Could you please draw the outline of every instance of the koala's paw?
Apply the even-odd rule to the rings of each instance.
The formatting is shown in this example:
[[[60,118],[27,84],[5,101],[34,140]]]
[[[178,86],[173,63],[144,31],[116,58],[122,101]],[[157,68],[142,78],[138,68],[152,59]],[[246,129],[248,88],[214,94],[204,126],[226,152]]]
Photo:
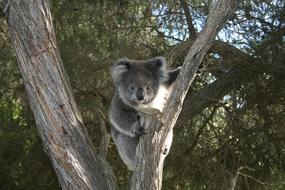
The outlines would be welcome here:
[[[132,128],[132,132],[134,135],[135,136],[142,136],[140,135],[146,134],[145,128],[140,125],[139,126],[139,122],[135,122],[137,123],[133,124]]]

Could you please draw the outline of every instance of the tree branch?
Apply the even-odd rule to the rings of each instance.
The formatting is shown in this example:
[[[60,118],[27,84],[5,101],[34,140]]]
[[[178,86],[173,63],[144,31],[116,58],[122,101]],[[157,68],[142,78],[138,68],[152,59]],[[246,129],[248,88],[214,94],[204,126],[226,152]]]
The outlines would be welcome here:
[[[228,18],[232,16],[235,10],[237,5],[237,1],[233,0],[221,0],[219,1],[214,1],[213,5],[204,28],[192,45],[185,59],[182,67],[181,72],[173,89],[171,96],[168,103],[165,108],[163,115],[163,121],[166,121],[165,124],[167,126],[173,127],[179,115],[182,108],[182,104],[189,88],[195,77],[195,74],[204,56],[210,48],[213,42],[215,37],[221,28]],[[172,118],[174,119],[167,119]]]
[[[196,93],[192,95],[188,94],[184,102],[182,111],[179,117],[177,125],[179,126],[183,125],[185,121],[199,113],[205,108],[218,103],[218,101],[232,90],[236,88],[250,80],[256,76],[265,73],[275,75],[283,76],[285,72],[285,65],[277,63],[273,64],[263,63],[259,61],[254,57],[246,53],[231,45],[221,41],[215,40],[209,52],[218,53],[222,58],[224,63],[229,65],[232,69],[228,72],[222,75],[215,81],[206,87],[200,90]],[[193,41],[187,41],[179,44],[175,46],[168,58],[170,60],[170,64],[174,60],[179,60],[181,55],[185,55],[188,47],[192,47]],[[274,39],[272,39],[271,44],[274,42],[276,35],[274,34]],[[271,43],[266,41],[267,45]],[[262,43],[261,47],[264,47]],[[277,34],[281,34],[280,32]]]
[[[249,80],[253,77],[247,73],[241,73],[236,70],[234,70],[227,73],[226,73],[221,76],[215,81],[195,94],[193,95],[187,95],[183,105],[183,108],[179,117],[178,124],[177,122],[178,127],[183,125],[185,121],[194,116],[202,111],[207,107],[217,104],[221,98],[230,92],[234,87],[238,88],[241,84]]]
[[[182,7],[186,18],[187,26],[188,24],[188,29],[190,37],[188,38],[193,39],[195,39],[197,36],[196,30],[193,24],[193,20],[191,14],[190,15],[190,10],[188,4],[185,0],[180,0]]]
[[[3,13],[6,14],[9,8],[10,4],[10,0],[7,0],[6,3],[6,4],[3,10]],[[5,2],[5,1],[4,0],[4,2]]]
[[[43,0],[38,0],[34,1],[28,0],[15,0],[10,1],[9,10],[7,17],[13,43],[16,50],[17,58],[18,62],[24,82],[30,105],[46,152],[49,156],[61,184],[62,189],[94,189],[98,190],[115,189],[116,185],[114,176],[107,162],[95,153],[92,143],[88,135],[80,114],[75,102],[67,76],[63,68],[63,64],[57,48],[50,10],[49,1]]]
[[[236,48],[228,44],[223,42],[215,41],[210,51],[222,55],[224,62],[232,67],[232,70],[226,73],[221,76],[215,81],[206,87],[200,90],[196,93],[192,95],[188,94],[184,102],[182,111],[179,117],[180,118],[177,124],[180,126],[184,124],[184,121],[194,116],[206,108],[212,105],[217,104],[222,97],[229,93],[235,88],[239,88],[239,86],[251,80],[256,76],[265,73],[283,76],[285,72],[285,66],[281,64],[270,64],[258,63],[256,59]]]
[[[189,88],[195,77],[195,74],[204,56],[207,52],[213,42],[216,35],[228,18],[232,17],[237,5],[237,0],[221,0],[219,1],[214,1],[212,8],[209,15],[205,26],[203,30],[196,39],[190,49],[186,57],[182,67],[181,72],[174,86],[167,104],[160,119],[162,123],[154,116],[145,116],[145,126],[149,133],[141,137],[137,150],[136,159],[136,167],[131,180],[131,189],[135,190],[146,189],[150,190],[161,189],[162,181],[163,162],[165,157],[163,154],[164,147],[167,136],[174,126],[181,111],[183,102]],[[160,127],[164,125],[161,129]]]

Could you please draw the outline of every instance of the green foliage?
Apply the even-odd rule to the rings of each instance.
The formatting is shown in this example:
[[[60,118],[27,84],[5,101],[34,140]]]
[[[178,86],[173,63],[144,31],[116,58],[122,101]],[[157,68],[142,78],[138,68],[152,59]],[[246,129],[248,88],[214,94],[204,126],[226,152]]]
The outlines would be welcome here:
[[[243,2],[234,17],[230,20],[219,34],[219,39],[241,50],[256,62],[246,66],[231,63],[232,59],[244,64],[248,62],[234,53],[229,53],[224,49],[206,56],[203,69],[198,75],[190,90],[190,97],[220,78],[223,74],[233,72],[240,74],[232,78],[232,88],[224,97],[218,100],[201,95],[200,99],[212,99],[211,103],[202,111],[189,118],[179,118],[183,124],[174,129],[174,143],[165,163],[163,189],[191,190],[208,189],[218,190],[227,189],[234,176],[238,173],[236,189],[245,190],[280,190],[284,189],[285,167],[285,133],[284,129],[285,117],[285,76],[284,70],[285,46],[282,41],[285,6],[283,1],[264,1],[256,0]],[[85,123],[97,149],[101,139],[101,129],[102,121],[107,121],[107,112],[113,92],[113,88],[109,74],[110,65],[118,58],[125,57],[136,59],[145,59],[160,55],[166,55],[173,65],[179,66],[183,62],[188,46],[183,49],[183,43],[189,39],[186,17],[179,1],[137,1],[119,0],[97,1],[51,0],[54,26],[61,55]],[[45,154],[28,104],[12,44],[9,39],[9,33],[6,21],[1,14],[0,19],[0,183],[0,189],[59,189],[57,178],[48,159]],[[116,174],[120,189],[125,189],[129,175],[119,156],[112,141],[109,145],[108,158]],[[194,27],[200,32],[203,26],[210,5],[203,1],[187,1],[189,5]],[[249,79],[239,83],[245,75]]]
[[[15,100],[2,99],[0,102],[0,121],[1,125],[0,132],[0,166],[1,164],[0,173],[0,188],[4,190],[17,189],[60,189],[57,183],[57,179],[50,165],[50,163],[47,157],[44,153],[41,144],[41,142],[31,117],[24,114],[23,107]]]

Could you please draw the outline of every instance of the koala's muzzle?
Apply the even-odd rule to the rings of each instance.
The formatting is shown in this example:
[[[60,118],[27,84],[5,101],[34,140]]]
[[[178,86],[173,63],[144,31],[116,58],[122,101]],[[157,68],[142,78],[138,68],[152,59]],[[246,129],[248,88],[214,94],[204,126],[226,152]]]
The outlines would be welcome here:
[[[138,88],[137,92],[136,93],[137,100],[142,101],[144,100],[144,92],[142,88]]]

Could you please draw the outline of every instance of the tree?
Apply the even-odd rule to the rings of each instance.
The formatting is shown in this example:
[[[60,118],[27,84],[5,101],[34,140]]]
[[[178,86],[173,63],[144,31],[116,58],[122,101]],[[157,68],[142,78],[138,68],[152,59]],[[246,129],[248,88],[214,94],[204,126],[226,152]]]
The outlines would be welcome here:
[[[11,34],[16,51],[19,65],[24,81],[26,89],[38,128],[46,150],[51,159],[63,189],[115,189],[115,184],[112,172],[105,160],[96,156],[93,150],[93,146],[87,134],[81,117],[74,100],[67,77],[64,71],[57,47],[54,33],[52,25],[52,21],[48,2],[41,1],[34,5],[31,1],[8,1],[5,9]],[[150,137],[145,137],[141,142],[137,154],[142,160],[138,159],[136,169],[133,175],[132,182],[132,189],[160,189],[161,187],[163,162],[161,148],[167,133],[174,125],[181,110],[181,106],[187,91],[202,59],[209,48],[215,36],[227,18],[233,14],[236,5],[236,1],[221,1],[213,3],[206,27],[196,40],[186,57],[182,72],[178,80],[177,88],[174,89],[175,93],[171,97],[172,101],[169,104],[170,111],[162,115],[162,119],[166,126],[159,136],[160,138],[155,144],[151,144]],[[147,128],[157,129],[160,124],[155,118],[148,118],[149,123]],[[144,171],[145,166],[144,161],[154,167],[147,167],[148,171]],[[174,119],[169,119],[171,114],[175,115]],[[142,153],[153,156],[144,157]],[[144,144],[145,150],[142,149]]]
[[[222,30],[203,61],[203,67],[190,87],[175,129],[174,144],[165,166],[163,189],[224,189],[232,179],[237,179],[237,189],[282,189],[282,176],[284,176],[284,132],[282,123],[284,123],[284,81],[284,44],[281,39],[285,28],[279,23],[284,23],[284,1],[278,0],[273,2],[259,1],[250,1],[242,2],[239,9]],[[126,56],[139,59],[170,53],[166,62],[177,66],[182,63],[194,40],[209,13],[209,3],[202,1],[183,1],[179,3],[171,1],[155,2],[151,6],[147,1],[142,4],[137,1],[53,1],[52,9],[59,47],[77,100],[87,128],[97,146],[101,137],[99,125],[104,117],[112,92],[107,73],[109,65],[116,58]],[[8,109],[4,105],[12,101],[11,111],[15,113],[19,105],[24,107],[27,114],[21,115],[31,117],[25,105],[25,96],[19,96],[19,86],[21,94],[21,82],[9,72],[18,73],[13,69],[14,57],[13,51],[7,51],[5,37],[5,22],[0,14],[0,66],[1,77],[0,84],[1,112],[6,114],[0,116],[0,152],[0,161],[7,169],[0,168],[1,182],[5,179],[6,170],[15,175],[7,178],[23,190],[26,180],[20,168],[27,165],[32,172],[39,167],[16,157],[12,162],[16,167],[9,167],[8,158],[4,156],[9,152],[9,142],[17,142],[19,149],[23,150],[22,157],[26,158],[29,142],[38,143],[31,138],[21,139],[19,135],[26,135],[27,128],[13,118],[5,122],[9,117]],[[124,183],[126,170],[116,157],[114,146],[110,142],[108,156],[118,177],[119,184]],[[6,129],[15,135],[13,141]],[[10,127],[10,121],[15,121],[14,129]],[[191,21],[197,31],[191,31]],[[34,125],[31,118],[28,125]],[[48,190],[49,184],[43,184]],[[23,130],[16,130],[21,125]],[[31,131],[31,135],[37,135]]]
[[[29,98],[31,107],[46,151],[52,162],[60,183],[63,189],[115,189],[115,182],[112,171],[106,160],[95,154],[92,143],[88,136],[80,114],[78,110],[67,78],[60,58],[53,29],[50,11],[49,2],[43,0],[36,3],[32,1],[8,1],[5,9],[13,43],[17,53],[18,62],[24,81],[27,94]]]

